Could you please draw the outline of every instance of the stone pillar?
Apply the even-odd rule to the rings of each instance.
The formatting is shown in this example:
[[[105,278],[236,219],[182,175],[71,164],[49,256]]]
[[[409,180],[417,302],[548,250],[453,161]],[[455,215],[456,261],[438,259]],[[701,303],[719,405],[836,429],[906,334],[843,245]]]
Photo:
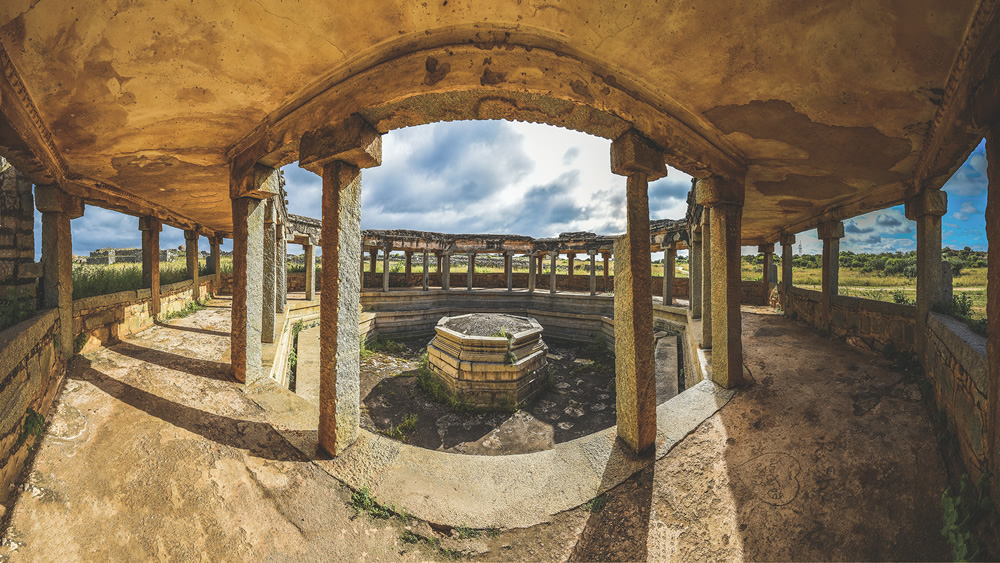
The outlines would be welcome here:
[[[745,383],[743,368],[741,300],[741,224],[744,187],[743,182],[717,177],[697,181],[696,190],[696,201],[709,210],[710,226],[706,235],[703,229],[703,237],[710,237],[710,242],[703,241],[703,246],[710,246],[710,258],[707,269],[711,271],[711,284],[712,360],[712,380],[719,385],[729,388]]]
[[[436,252],[436,260],[437,272],[440,274],[442,271],[442,259],[443,257],[441,252]]]
[[[276,313],[284,313],[287,300],[287,246],[285,231],[285,226],[278,221],[275,236],[275,252],[276,256],[275,260],[276,272]]]
[[[528,275],[528,293],[533,293],[536,288],[536,268],[537,262],[534,251],[528,255],[529,270]]]
[[[829,329],[832,317],[832,305],[833,297],[839,294],[839,241],[844,235],[844,227],[841,221],[831,220],[820,224],[817,228],[818,236],[823,242],[822,282],[821,305],[820,317],[822,327]]]
[[[987,205],[985,215],[988,249],[987,296],[987,330],[988,334],[986,355],[987,361],[987,387],[990,391],[986,430],[988,468],[993,474],[992,482],[994,503],[1000,502],[1000,391],[1000,364],[1000,320],[1000,278],[1000,121],[993,123],[986,136],[986,146],[988,185]]]
[[[916,251],[917,261],[916,306],[917,310],[915,343],[919,354],[923,356],[927,343],[926,324],[927,316],[930,310],[942,300],[942,217],[947,211],[947,193],[939,190],[925,190],[907,201],[905,207],[906,218],[916,222]]]
[[[795,241],[795,234],[782,234],[780,241],[782,248],[782,277],[781,281],[782,291],[786,296],[793,285],[793,248]]]
[[[542,276],[544,270],[543,265],[544,267],[544,259],[545,253],[539,253],[537,256],[537,272],[538,276]]]
[[[673,291],[675,272],[676,249],[672,243],[664,251],[663,268],[664,266],[662,303],[665,305],[673,305]]]
[[[549,290],[550,294],[556,293],[557,289],[557,267],[558,251],[551,253],[550,258],[550,285]]]
[[[324,343],[320,352],[319,428],[318,437],[320,449],[337,456],[358,437],[360,416],[360,289],[355,271],[355,260],[361,248],[361,168],[380,165],[381,161],[381,136],[360,117],[352,117],[339,126],[308,133],[302,138],[299,165],[321,174],[323,179],[322,214],[322,244],[325,256],[322,276],[320,341]]]
[[[428,251],[424,249],[423,254],[423,264],[422,286],[424,291],[428,291],[429,287],[429,258]]]
[[[508,251],[504,253],[505,261],[505,271],[507,279],[507,290],[512,292],[513,288],[513,267],[512,263],[513,257],[513,253]]]
[[[704,206],[702,213],[702,296],[702,334],[701,349],[712,349],[713,343],[712,317],[713,311],[711,306],[712,298],[712,281],[714,273],[711,258],[712,241],[711,232],[712,226],[710,221],[711,209]]]
[[[771,269],[773,261],[774,243],[758,245],[758,251],[763,254],[763,259],[762,292],[765,306],[769,304],[770,284],[775,281],[771,277]]]
[[[474,278],[475,272],[475,253],[469,252],[467,255],[468,264],[467,262],[467,290],[470,291],[473,289]]]
[[[573,284],[575,272],[575,253],[567,253],[568,263],[568,284],[571,292],[574,288]]]
[[[366,261],[365,250],[363,249],[361,253],[360,262],[360,275],[359,277],[361,285],[362,291],[365,286],[364,280],[365,266]]]
[[[603,270],[603,274],[604,290],[606,293],[609,289],[610,263],[610,253],[606,252],[602,252]]]
[[[382,288],[384,292],[388,292],[390,285],[389,273],[390,268],[389,263],[390,254],[392,250],[392,246],[387,243],[383,250],[383,265]]]
[[[149,216],[139,218],[139,228],[141,232],[142,246],[142,287],[151,289],[150,315],[155,319],[160,311],[160,258],[159,239],[162,226],[160,220],[154,217]]]
[[[57,308],[60,324],[58,340],[60,353],[63,359],[68,359],[74,354],[73,301],[71,219],[83,216],[84,206],[82,200],[70,196],[61,191],[57,185],[35,186],[35,205],[42,215],[42,295],[44,308]]]
[[[221,245],[223,237],[217,235],[209,239],[210,245],[210,254],[209,261],[212,266],[213,276],[213,291],[217,296],[221,289],[222,282],[221,249]],[[158,236],[157,238],[157,247],[158,245]]]
[[[263,343],[274,343],[275,334],[277,291],[277,275],[276,222],[275,197],[265,202],[263,256],[262,303],[261,338]]]
[[[451,251],[447,251],[442,254],[442,262],[441,281],[443,290],[450,290],[450,273],[451,269],[450,262]]]
[[[627,176],[626,193],[627,230],[625,235],[616,239],[614,246],[616,261],[614,302],[617,406],[617,435],[635,452],[644,452],[655,447],[656,427],[656,390],[654,356],[652,291],[648,192],[648,182],[666,176],[666,169],[662,153],[650,141],[634,130],[629,130],[612,142],[611,150],[611,167],[614,174]]]
[[[315,247],[311,243],[303,244],[305,267],[305,296],[306,300],[311,301],[315,299],[316,288]]]
[[[413,251],[405,251],[405,261],[404,272],[405,278],[404,287],[408,287],[411,274],[412,274],[412,259]]]
[[[272,168],[257,164],[240,173],[234,163],[232,168],[231,189],[233,215],[233,280],[231,362],[233,377],[240,383],[250,383],[262,377],[261,339],[263,260],[265,204],[261,201],[280,193],[280,173]]]
[[[596,295],[596,251],[588,251],[589,259],[589,289],[591,297]]]
[[[693,320],[702,318],[702,287],[703,265],[702,258],[703,254],[702,243],[702,230],[700,225],[696,225],[692,230],[690,238],[691,242],[688,255],[689,265],[689,306]]]
[[[192,280],[193,284],[192,291],[192,297],[195,301],[200,299],[199,260],[198,242],[199,236],[198,232],[194,230],[185,230],[185,242],[186,264],[188,277]]]
[[[370,248],[370,269],[371,277],[374,284],[374,279],[376,278],[377,264],[378,251],[377,247]]]

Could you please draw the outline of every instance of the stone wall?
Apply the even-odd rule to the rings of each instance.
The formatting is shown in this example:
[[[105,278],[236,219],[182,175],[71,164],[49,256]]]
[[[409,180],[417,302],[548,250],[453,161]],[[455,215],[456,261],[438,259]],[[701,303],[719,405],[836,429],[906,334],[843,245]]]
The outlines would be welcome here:
[[[987,459],[988,415],[987,390],[986,338],[974,333],[961,322],[947,316],[931,312],[928,316],[927,329],[928,340],[925,373],[933,389],[938,408],[944,410],[956,433],[960,455],[973,481],[977,480],[982,472],[988,468]]]
[[[820,312],[821,292],[793,287],[784,300],[784,311],[787,316],[803,320],[815,328],[829,331],[832,336],[845,338],[848,343],[859,348],[880,353],[890,346],[897,352],[915,353],[915,343],[914,339],[916,308],[910,305],[903,305],[847,296],[834,296],[831,303],[831,322],[829,327],[823,326]]]
[[[742,280],[741,287],[741,303],[751,305],[765,305],[767,301],[767,294],[764,287],[763,281],[758,281]]]
[[[122,338],[153,326],[153,319],[150,313],[151,292],[148,288],[85,298],[74,301],[74,312],[73,317],[77,351],[86,352],[117,342]],[[160,297],[161,315],[182,310],[191,301],[193,294],[193,280],[186,280],[177,283],[161,286]],[[203,296],[208,295],[212,289],[211,279],[200,280],[201,292]]]
[[[0,333],[0,502],[6,502],[12,492],[11,487],[30,455],[30,447],[37,441],[33,435],[22,441],[21,434],[28,416],[29,408],[42,415],[46,415],[61,385],[65,372],[65,363],[57,352],[59,324],[58,311],[49,309]]]
[[[36,300],[38,281],[42,271],[41,264],[34,262],[34,203],[31,182],[0,158],[0,291],[0,299],[8,299],[8,291],[26,303],[33,311]]]

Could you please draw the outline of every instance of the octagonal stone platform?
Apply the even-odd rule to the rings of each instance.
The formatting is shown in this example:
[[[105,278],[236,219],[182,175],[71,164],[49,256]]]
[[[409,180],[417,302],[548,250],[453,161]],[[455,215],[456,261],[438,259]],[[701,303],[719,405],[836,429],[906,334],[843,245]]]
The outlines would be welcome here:
[[[507,405],[516,406],[527,400],[541,388],[548,349],[541,337],[543,328],[535,319],[504,314],[488,313],[474,313],[465,315],[441,318],[435,327],[436,335],[428,345],[428,367],[445,385],[451,395],[461,402],[482,407]],[[502,327],[506,336],[498,336]]]

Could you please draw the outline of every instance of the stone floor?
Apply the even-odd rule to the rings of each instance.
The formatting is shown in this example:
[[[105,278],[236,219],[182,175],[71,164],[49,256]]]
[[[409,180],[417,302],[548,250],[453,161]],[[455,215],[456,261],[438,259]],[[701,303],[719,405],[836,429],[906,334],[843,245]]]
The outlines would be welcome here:
[[[487,560],[605,560],[946,559],[949,554],[940,536],[939,496],[946,483],[942,461],[916,386],[870,357],[763,310],[744,311],[745,361],[755,383],[702,423],[666,455],[603,495],[597,503],[563,512],[540,525],[483,535],[419,523],[354,515],[350,491],[276,431],[266,412],[227,377],[226,363],[229,311],[223,302],[212,308],[141,333],[121,344],[74,359],[47,432],[15,505],[8,508],[0,558],[20,561],[117,559],[315,560],[420,559],[451,556],[460,551]]]

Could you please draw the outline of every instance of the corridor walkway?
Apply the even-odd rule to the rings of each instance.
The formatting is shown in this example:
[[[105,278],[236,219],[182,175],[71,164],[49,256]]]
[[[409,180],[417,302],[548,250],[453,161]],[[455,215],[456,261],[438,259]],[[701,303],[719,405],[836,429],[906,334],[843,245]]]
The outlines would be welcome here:
[[[943,463],[916,386],[870,357],[761,309],[743,311],[746,364],[755,382],[694,430],[668,454],[606,494],[602,511],[581,507],[558,514],[548,523],[470,539],[446,536],[417,521],[408,526],[417,534],[442,540],[439,546],[491,560],[694,559],[945,559],[949,553],[940,536],[939,497],[945,486]],[[73,360],[65,386],[22,492],[8,516],[0,559],[36,561],[183,559],[188,560],[306,560],[425,559],[443,555],[434,543],[404,541],[404,522],[355,516],[350,491],[276,432],[270,414],[227,377],[229,310],[225,301],[215,301],[205,310],[139,334],[123,343]]]

